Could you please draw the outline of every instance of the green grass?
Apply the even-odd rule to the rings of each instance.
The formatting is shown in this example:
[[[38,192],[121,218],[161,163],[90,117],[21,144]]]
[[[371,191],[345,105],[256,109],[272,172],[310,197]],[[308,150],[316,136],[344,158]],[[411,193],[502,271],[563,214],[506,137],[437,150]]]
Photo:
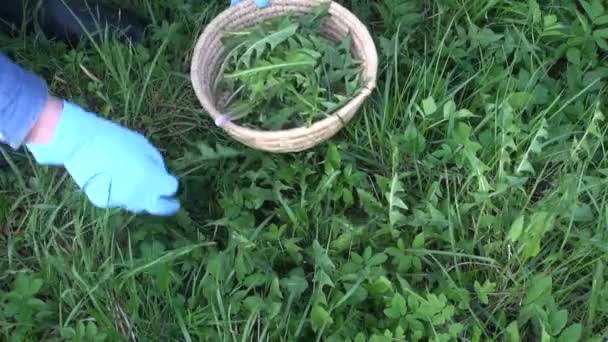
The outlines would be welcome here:
[[[606,108],[607,44],[601,1],[540,0],[502,1],[353,0],[344,2],[370,27],[381,57],[378,89],[347,128],[326,144],[300,154],[276,155],[250,150],[229,139],[200,108],[188,79],[190,49],[206,23],[228,3],[134,1],[129,2],[154,22],[146,41],[137,47],[109,41],[72,50],[37,36],[0,36],[3,50],[21,64],[45,76],[54,92],[146,135],[164,152],[172,171],[181,177],[184,210],[175,218],[134,217],[122,211],[94,209],[62,169],[38,167],[24,151],[0,150],[11,162],[10,169],[0,172],[0,330],[3,341],[88,340],[103,336],[105,340],[264,341],[577,341],[605,341],[608,336],[608,290],[606,265],[608,249],[608,177]]]

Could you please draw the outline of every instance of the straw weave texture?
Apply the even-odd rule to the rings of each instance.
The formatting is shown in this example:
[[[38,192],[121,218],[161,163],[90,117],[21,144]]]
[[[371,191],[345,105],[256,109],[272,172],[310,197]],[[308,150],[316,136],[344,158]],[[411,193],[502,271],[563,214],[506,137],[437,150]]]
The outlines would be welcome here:
[[[223,129],[236,140],[255,149],[278,153],[297,152],[309,149],[332,137],[350,121],[376,86],[378,59],[376,47],[366,27],[354,15],[341,5],[332,1],[329,11],[330,15],[324,28],[324,33],[328,39],[341,40],[347,33],[351,35],[354,56],[362,61],[362,78],[364,82],[363,88],[353,99],[331,115],[315,122],[311,126],[275,131],[257,130],[240,126],[229,121],[222,125]],[[238,5],[228,8],[214,19],[206,28],[198,40],[194,50],[191,68],[191,78],[194,90],[202,106],[215,121],[225,115],[219,110],[220,94],[215,93],[214,85],[226,52],[221,41],[223,31],[249,27],[273,17],[289,14],[298,15],[309,13],[318,5],[327,0],[271,0],[270,5],[264,8],[257,8],[253,0],[247,0]]]

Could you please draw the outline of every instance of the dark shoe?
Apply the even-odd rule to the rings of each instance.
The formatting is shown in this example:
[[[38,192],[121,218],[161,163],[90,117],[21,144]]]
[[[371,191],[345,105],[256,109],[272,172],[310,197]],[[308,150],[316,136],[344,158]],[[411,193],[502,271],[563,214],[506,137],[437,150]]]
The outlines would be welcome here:
[[[72,44],[76,44],[83,39],[87,39],[87,32],[94,37],[104,36],[108,33],[119,38],[125,38],[134,42],[138,42],[143,38],[145,25],[139,17],[132,13],[124,10],[111,8],[103,5],[94,0],[3,0],[7,3],[0,6],[0,18],[19,29],[25,20],[35,19],[33,23],[25,22],[28,28],[38,27],[48,38],[61,40]]]

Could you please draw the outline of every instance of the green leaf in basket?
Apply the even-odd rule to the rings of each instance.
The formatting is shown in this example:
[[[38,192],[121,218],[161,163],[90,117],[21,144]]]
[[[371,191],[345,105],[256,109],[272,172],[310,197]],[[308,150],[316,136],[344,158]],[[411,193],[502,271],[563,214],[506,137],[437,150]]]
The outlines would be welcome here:
[[[273,32],[262,38],[250,45],[240,57],[239,62],[242,63],[248,67],[252,65],[252,61],[254,58],[254,53],[261,57],[268,48],[273,49],[284,42],[295,34],[299,26],[296,24],[292,24],[276,32]]]
[[[360,62],[353,56],[351,36],[347,35],[340,41],[331,41],[322,34],[321,28],[329,13],[329,3],[324,3],[314,8],[309,14],[295,18],[288,15],[279,16],[268,21],[236,32],[227,32],[222,41],[229,51],[221,67],[216,88],[218,93],[229,94],[230,100],[228,105],[232,120],[238,120],[241,125],[259,129],[277,130],[311,125],[314,121],[324,118],[337,110],[357,94],[361,86],[360,74],[361,68]]]

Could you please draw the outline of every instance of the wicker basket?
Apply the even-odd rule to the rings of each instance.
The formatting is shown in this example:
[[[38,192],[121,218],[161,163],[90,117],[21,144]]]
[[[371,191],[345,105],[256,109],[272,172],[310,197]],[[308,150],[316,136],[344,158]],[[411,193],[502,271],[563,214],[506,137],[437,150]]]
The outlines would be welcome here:
[[[298,15],[308,13],[324,0],[271,0],[269,6],[259,9],[252,0],[247,0],[236,6],[230,7],[212,21],[199,38],[194,50],[191,68],[191,78],[195,92],[202,106],[215,121],[217,125],[222,127],[230,136],[242,143],[255,149],[278,153],[297,152],[311,148],[333,136],[349,122],[376,86],[378,59],[375,45],[366,27],[348,10],[336,2],[332,2],[325,32],[328,38],[338,40],[350,33],[352,37],[354,55],[363,62],[362,73],[364,84],[360,92],[353,99],[331,115],[306,127],[274,131],[256,130],[239,126],[232,122],[225,120],[225,116],[218,108],[219,95],[214,93],[214,84],[225,55],[225,50],[221,42],[222,32],[227,29],[241,28],[251,26],[272,17],[288,14]]]

